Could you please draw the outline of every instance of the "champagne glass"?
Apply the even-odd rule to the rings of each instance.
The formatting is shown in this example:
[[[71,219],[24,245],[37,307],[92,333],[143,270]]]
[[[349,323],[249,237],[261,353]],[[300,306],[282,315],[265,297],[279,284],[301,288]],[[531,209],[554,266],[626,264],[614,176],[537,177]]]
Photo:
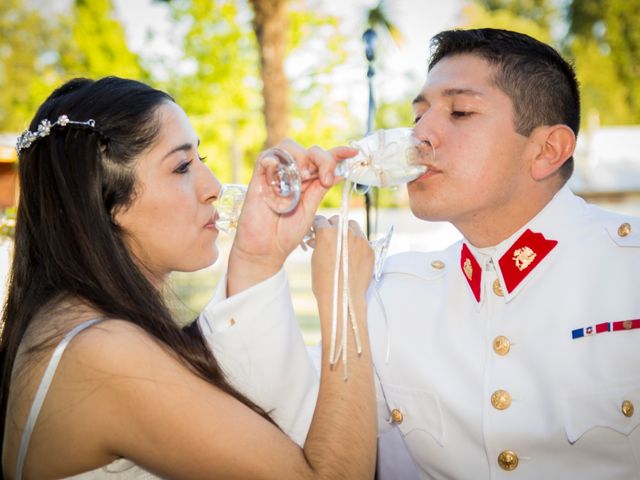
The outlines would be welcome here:
[[[352,147],[358,150],[358,154],[338,164],[335,173],[358,185],[381,187],[387,187],[401,185],[417,178],[428,170],[427,163],[435,157],[435,150],[430,142],[422,142],[415,137],[411,128],[394,128],[378,130],[360,140],[351,143]],[[303,178],[297,168],[296,162],[287,151],[277,148],[271,148],[264,151],[257,160],[265,169],[268,188],[264,195],[266,203],[277,213],[284,214],[294,210],[299,201],[303,182],[317,178],[317,174],[310,174]]]
[[[239,218],[247,191],[247,186],[239,184],[224,184],[221,189],[219,196],[215,203],[217,213],[216,226],[219,230],[229,234],[233,234],[237,228]]]

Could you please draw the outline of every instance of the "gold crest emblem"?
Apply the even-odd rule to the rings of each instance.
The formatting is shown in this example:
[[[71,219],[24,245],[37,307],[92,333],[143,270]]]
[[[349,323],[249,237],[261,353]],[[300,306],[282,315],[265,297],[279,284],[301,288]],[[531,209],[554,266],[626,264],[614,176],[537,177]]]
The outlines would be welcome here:
[[[513,259],[519,271],[521,271],[525,269],[533,262],[537,255],[530,247],[526,246],[525,247],[518,249],[513,252]]]
[[[473,268],[471,262],[469,258],[467,258],[464,262],[463,266],[463,270],[468,279],[471,280],[472,278],[473,272]]]

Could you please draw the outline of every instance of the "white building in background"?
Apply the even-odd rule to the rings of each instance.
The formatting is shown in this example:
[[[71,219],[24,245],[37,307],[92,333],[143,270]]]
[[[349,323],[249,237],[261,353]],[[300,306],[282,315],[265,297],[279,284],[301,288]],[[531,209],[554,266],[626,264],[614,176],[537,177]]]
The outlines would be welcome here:
[[[589,196],[617,196],[640,197],[640,126],[626,126],[600,127],[596,125],[582,131],[579,135],[575,156],[576,168],[574,175],[570,181],[570,185],[575,192]],[[598,121],[590,121],[592,125]]]

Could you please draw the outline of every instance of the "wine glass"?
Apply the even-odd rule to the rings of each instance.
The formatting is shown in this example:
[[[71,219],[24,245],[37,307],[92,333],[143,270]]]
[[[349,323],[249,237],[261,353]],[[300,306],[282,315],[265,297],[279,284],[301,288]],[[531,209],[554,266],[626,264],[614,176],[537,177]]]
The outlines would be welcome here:
[[[351,143],[352,147],[358,150],[358,154],[338,164],[335,173],[358,185],[382,187],[401,185],[417,178],[428,170],[427,163],[435,157],[435,150],[430,142],[422,142],[415,137],[411,128],[395,128],[378,130],[359,140]],[[296,162],[288,152],[279,148],[271,148],[264,151],[257,160],[265,169],[268,188],[264,195],[267,203],[276,213],[284,214],[294,210],[299,201],[303,182],[317,178],[317,174],[308,174],[303,178],[297,168]]]
[[[219,230],[229,234],[233,234],[237,228],[239,218],[247,191],[247,186],[239,184],[223,184],[219,196],[215,203],[217,213],[216,226]]]

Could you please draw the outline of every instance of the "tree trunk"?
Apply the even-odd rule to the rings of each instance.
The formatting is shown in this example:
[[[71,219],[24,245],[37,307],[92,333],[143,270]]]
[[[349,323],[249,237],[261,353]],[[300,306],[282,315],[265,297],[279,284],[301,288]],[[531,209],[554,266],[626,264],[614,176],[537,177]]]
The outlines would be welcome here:
[[[254,12],[253,26],[256,36],[259,48],[263,86],[264,105],[263,109],[267,133],[266,147],[274,146],[287,135],[288,123],[288,82],[284,70],[284,62],[286,54],[288,25],[287,18],[286,0],[249,0]]]

